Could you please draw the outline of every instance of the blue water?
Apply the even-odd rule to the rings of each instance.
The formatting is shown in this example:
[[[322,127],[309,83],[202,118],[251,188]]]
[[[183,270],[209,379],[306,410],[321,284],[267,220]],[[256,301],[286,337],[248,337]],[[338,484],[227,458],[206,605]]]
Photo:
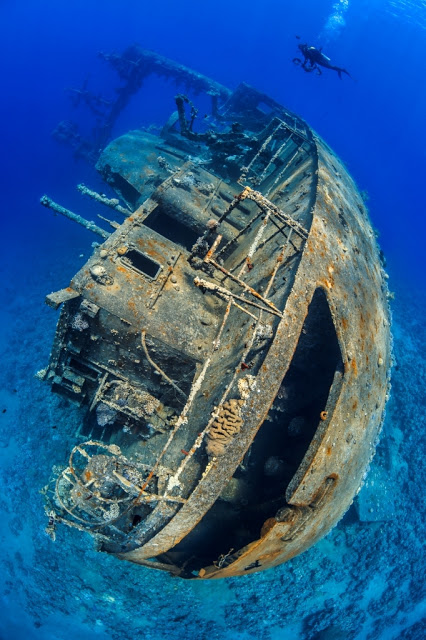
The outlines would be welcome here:
[[[425,286],[426,64],[426,4],[423,0],[400,2],[389,0],[224,1],[164,0],[156,3],[131,0],[3,0],[0,4],[1,122],[1,221],[2,225],[0,335],[0,460],[1,466],[0,639],[59,640],[74,638],[108,640],[183,638],[255,640],[426,639],[424,562],[425,410]],[[77,117],[83,126],[90,126],[84,112],[75,113],[63,88],[80,86],[89,73],[91,86],[106,91],[115,77],[97,57],[97,51],[121,50],[134,42],[183,63],[234,89],[243,80],[263,91],[303,117],[342,158],[361,189],[369,192],[368,208],[387,260],[393,303],[396,361],[392,396],[376,463],[384,461],[393,496],[392,518],[376,524],[359,523],[354,507],[332,532],[314,548],[280,568],[261,574],[210,583],[181,581],[95,553],[91,540],[74,531],[60,531],[55,545],[43,533],[45,522],[39,488],[48,481],[52,460],[65,461],[66,449],[57,428],[65,420],[78,423],[80,417],[32,376],[47,363],[56,314],[42,305],[45,294],[63,287],[90,254],[92,237],[84,230],[40,207],[37,200],[44,192],[71,209],[84,212],[75,185],[81,181],[103,190],[94,170],[52,139],[50,134],[60,120]],[[151,122],[161,125],[173,109],[173,90],[154,81],[118,120],[114,135]],[[319,77],[291,64],[298,51],[296,36],[323,49],[334,63],[349,70],[351,78],[326,71]]]

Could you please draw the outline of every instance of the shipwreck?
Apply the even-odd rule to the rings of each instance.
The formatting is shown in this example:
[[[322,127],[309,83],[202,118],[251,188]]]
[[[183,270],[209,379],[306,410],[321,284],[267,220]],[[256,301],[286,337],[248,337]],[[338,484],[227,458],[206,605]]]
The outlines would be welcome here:
[[[243,83],[234,92],[198,73],[154,53],[133,45],[122,54],[102,55],[117,70],[122,83],[111,102],[83,88],[72,93],[73,102],[87,105],[97,117],[92,139],[85,139],[72,122],[61,123],[54,135],[72,145],[75,154],[95,163],[110,192],[104,195],[80,184],[78,190],[112,212],[92,222],[43,196],[41,204],[80,223],[99,237],[91,256],[66,287],[47,296],[47,304],[61,311],[48,367],[38,374],[51,388],[82,407],[82,422],[69,458],[53,476],[45,491],[50,536],[60,522],[92,534],[100,550],[122,559],[188,578],[216,578],[248,574],[278,565],[309,548],[338,522],[359,490],[375,449],[388,394],[391,357],[387,279],[363,199],[340,159],[302,119],[266,95]],[[111,140],[115,120],[151,73],[175,82],[183,93],[176,94],[170,117],[160,132],[136,129]],[[197,99],[210,101],[208,116],[199,117]]]

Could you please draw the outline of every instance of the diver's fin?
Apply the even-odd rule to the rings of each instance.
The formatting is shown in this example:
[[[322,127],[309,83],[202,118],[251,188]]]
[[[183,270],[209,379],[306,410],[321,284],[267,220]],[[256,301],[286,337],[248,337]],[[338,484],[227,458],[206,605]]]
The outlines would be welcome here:
[[[351,77],[349,73],[346,69],[342,68],[336,68],[336,70],[340,79],[342,79],[342,75],[340,74],[344,73]]]

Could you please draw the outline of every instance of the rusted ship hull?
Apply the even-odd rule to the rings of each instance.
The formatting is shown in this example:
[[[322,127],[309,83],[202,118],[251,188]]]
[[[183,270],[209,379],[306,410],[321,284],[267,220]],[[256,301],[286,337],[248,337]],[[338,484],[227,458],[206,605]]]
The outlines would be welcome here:
[[[191,104],[185,96],[176,96],[177,111],[158,138],[142,131],[131,132],[109,144],[98,161],[97,168],[125,204],[94,194],[126,218],[112,223],[113,233],[90,227],[104,239],[67,288],[47,297],[51,306],[63,305],[49,367],[40,374],[54,389],[89,409],[89,415],[68,465],[55,481],[54,495],[47,500],[53,528],[60,521],[93,533],[103,550],[125,559],[187,577],[210,578],[242,575],[275,566],[308,548],[332,528],[350,506],[374,452],[388,392],[391,357],[386,278],[366,209],[353,181],[338,158],[302,120],[267,97],[242,84],[220,107],[214,102],[217,129],[195,133],[184,111]],[[61,210],[46,197],[44,205]]]

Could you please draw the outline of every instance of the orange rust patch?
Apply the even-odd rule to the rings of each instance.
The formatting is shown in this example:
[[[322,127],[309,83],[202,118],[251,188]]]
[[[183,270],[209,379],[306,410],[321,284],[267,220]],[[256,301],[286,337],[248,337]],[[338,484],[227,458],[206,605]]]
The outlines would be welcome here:
[[[266,519],[261,529],[260,536],[261,538],[265,536],[277,523],[277,520],[273,517]]]
[[[352,409],[355,410],[356,410],[358,405],[358,401],[356,398],[352,405]]]
[[[194,203],[196,207],[201,208],[203,207],[203,204],[201,200],[198,196],[194,196],[193,203]]]
[[[152,257],[157,260],[158,260],[158,251],[154,250],[156,249],[148,248],[148,250],[146,250],[147,255],[151,256]]]
[[[353,371],[356,376],[357,374],[357,365],[356,360],[357,359],[353,358],[350,364]]]
[[[137,308],[135,303],[133,299],[130,299],[128,302],[128,306],[129,308],[133,313],[136,317],[138,315],[137,312]]]
[[[348,322],[346,318],[342,317],[341,322],[342,326],[344,330],[347,330],[348,326]]]
[[[330,456],[332,452],[332,447],[330,446],[328,446],[326,450],[327,457],[328,456]]]
[[[135,279],[135,274],[131,271],[121,266],[117,265],[117,271],[123,274],[124,277],[126,278],[127,282],[133,283]]]
[[[323,287],[323,288],[327,289],[331,289],[332,288],[332,284],[329,280],[325,279],[323,279],[320,281]]]

